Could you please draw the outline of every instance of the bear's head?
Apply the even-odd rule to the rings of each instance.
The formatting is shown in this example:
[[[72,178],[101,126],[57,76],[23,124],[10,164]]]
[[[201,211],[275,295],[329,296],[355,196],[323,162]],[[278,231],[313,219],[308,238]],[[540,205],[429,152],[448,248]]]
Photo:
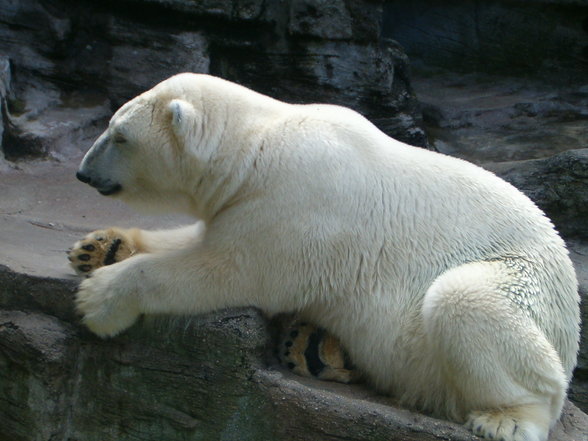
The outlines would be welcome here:
[[[211,139],[202,140],[202,121],[204,120],[199,75],[191,74],[181,74],[167,80],[125,104],[112,117],[107,129],[96,141],[84,157],[77,173],[78,179],[96,188],[101,194],[119,198],[129,203],[151,211],[171,208],[175,211],[191,211],[190,185],[202,173],[211,153]]]

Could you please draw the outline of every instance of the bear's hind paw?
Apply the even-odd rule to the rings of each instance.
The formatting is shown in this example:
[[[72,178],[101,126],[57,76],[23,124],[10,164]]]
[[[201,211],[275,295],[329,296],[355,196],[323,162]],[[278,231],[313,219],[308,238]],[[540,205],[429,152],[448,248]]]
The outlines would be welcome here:
[[[304,323],[295,323],[285,331],[278,349],[278,357],[281,363],[298,375],[317,378],[321,380],[332,381],[343,383],[353,383],[361,380],[361,375],[351,364],[345,351],[338,340],[326,331],[313,325]]]
[[[513,413],[506,410],[487,412],[474,412],[469,416],[466,427],[478,436],[497,441],[546,441],[548,437],[548,429],[541,427],[533,421],[522,419],[518,409],[514,409]]]
[[[123,260],[131,256],[137,252],[135,247],[131,238],[122,231],[115,228],[111,228],[106,230],[100,230],[92,232],[83,239],[75,243],[73,247],[68,253],[68,259],[73,269],[80,275],[88,276],[97,269]]]

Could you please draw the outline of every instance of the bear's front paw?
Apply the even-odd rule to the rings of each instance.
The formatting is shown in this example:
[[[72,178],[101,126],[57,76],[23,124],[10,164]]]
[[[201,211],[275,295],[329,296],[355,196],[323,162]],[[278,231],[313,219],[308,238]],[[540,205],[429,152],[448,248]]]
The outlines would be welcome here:
[[[117,282],[117,273],[112,271],[115,267],[98,269],[92,276],[81,283],[76,298],[76,304],[77,310],[83,317],[82,321],[91,331],[101,337],[111,337],[127,329],[136,321],[140,314],[136,289]]]
[[[73,247],[67,255],[71,265],[77,274],[87,276],[98,268],[112,264],[121,261],[130,257],[138,252],[134,243],[129,234],[120,229],[114,228],[109,229],[94,231],[81,240],[75,243]]]

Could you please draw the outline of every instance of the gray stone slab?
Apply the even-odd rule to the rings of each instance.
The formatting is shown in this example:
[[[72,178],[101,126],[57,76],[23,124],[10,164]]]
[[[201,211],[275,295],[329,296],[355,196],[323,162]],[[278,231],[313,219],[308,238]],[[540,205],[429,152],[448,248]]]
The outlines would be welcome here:
[[[101,196],[94,190],[76,180],[75,175],[79,158],[74,158],[68,162],[40,161],[19,164],[18,169],[10,168],[0,172],[0,263],[16,271],[39,276],[66,278],[74,277],[66,258],[66,252],[71,245],[90,231],[114,225],[123,227],[140,226],[144,228],[163,228],[181,225],[196,221],[190,218],[176,215],[149,216],[135,211],[118,201]]]

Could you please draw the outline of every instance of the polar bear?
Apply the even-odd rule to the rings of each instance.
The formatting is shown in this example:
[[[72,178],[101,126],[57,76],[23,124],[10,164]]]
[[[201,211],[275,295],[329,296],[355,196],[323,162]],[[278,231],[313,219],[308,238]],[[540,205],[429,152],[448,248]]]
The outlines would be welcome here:
[[[496,440],[543,441],[559,415],[576,360],[579,335],[579,299],[575,273],[563,241],[543,213],[524,195],[498,177],[468,162],[411,146],[390,138],[353,110],[330,105],[290,105],[221,79],[201,74],[180,74],[163,82],[124,105],[85,156],[76,175],[101,193],[150,210],[186,212],[201,220],[193,225],[167,231],[111,230],[95,233],[77,245],[73,258],[81,273],[90,273],[92,252],[104,244],[111,264],[95,269],[81,284],[75,301],[86,325],[99,336],[114,336],[132,325],[141,313],[202,313],[220,308],[253,305],[270,314],[294,311],[338,337],[349,352],[351,359],[378,390],[395,396],[405,406],[466,424],[475,434]]]

